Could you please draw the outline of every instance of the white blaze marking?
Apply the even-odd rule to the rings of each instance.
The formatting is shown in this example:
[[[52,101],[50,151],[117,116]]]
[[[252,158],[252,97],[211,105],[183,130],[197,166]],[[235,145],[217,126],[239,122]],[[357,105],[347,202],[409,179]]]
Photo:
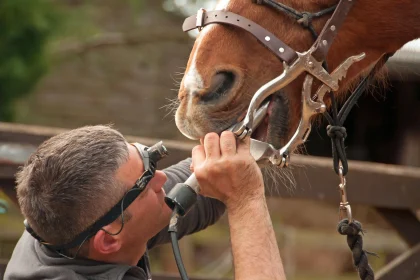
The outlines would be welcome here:
[[[194,92],[193,91],[204,87],[203,80],[199,73],[197,69],[196,63],[196,59],[197,53],[196,51],[193,56],[192,61],[190,67],[188,71],[185,75],[184,83],[184,87],[190,92]]]

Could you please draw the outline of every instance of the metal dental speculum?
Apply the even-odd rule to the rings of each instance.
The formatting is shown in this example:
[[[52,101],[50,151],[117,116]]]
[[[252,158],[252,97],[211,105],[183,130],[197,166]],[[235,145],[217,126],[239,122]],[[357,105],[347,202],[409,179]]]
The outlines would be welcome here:
[[[270,144],[253,139],[251,141],[251,153],[257,161],[269,160],[272,164],[283,167],[288,165],[290,152],[294,150],[298,145],[302,144],[306,141],[311,129],[311,125],[310,120],[314,115],[325,112],[326,106],[323,100],[326,93],[337,90],[339,81],[345,77],[349,68],[352,64],[361,60],[365,57],[364,53],[354,56],[349,57],[332,72],[330,76],[320,64],[311,55],[311,49],[304,54],[301,54],[293,65],[289,67],[285,66],[283,73],[279,76],[261,87],[253,97],[248,108],[247,114],[243,121],[236,124],[231,129],[240,140],[251,134],[255,124],[255,118],[262,102],[264,100],[275,92],[283,88],[295,79],[299,75],[304,72],[308,73],[305,78],[302,89],[302,111],[300,123],[295,133],[286,145],[279,150],[276,149]],[[324,82],[317,91],[314,97],[311,96],[313,79],[315,77]]]

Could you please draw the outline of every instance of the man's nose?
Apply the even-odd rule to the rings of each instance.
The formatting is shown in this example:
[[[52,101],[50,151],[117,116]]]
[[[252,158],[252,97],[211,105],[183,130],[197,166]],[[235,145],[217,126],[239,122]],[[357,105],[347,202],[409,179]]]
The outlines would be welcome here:
[[[150,186],[155,192],[159,192],[165,183],[167,179],[167,178],[166,174],[162,171],[159,170],[155,172],[155,176],[154,177],[150,182]]]

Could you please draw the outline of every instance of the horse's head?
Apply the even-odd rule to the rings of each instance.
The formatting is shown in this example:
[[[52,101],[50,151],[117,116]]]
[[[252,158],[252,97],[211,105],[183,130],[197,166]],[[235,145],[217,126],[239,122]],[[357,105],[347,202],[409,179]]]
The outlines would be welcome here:
[[[179,92],[180,103],[176,115],[177,126],[184,135],[191,138],[199,138],[210,132],[220,132],[243,118],[253,95],[262,85],[281,74],[283,70],[283,65],[280,60],[249,33],[237,27],[219,24],[210,24],[202,29],[195,42]],[[393,9],[395,14],[408,12],[404,6],[391,1],[360,0],[354,6],[345,20],[328,54],[327,60],[330,70],[335,69],[345,58],[365,52],[366,58],[351,67],[346,78],[340,83],[340,92],[347,88],[363,71],[368,70],[385,53],[392,53],[411,38],[389,41],[389,37],[395,35],[392,30],[400,28],[395,25],[394,17],[380,14]],[[216,9],[229,11],[253,21],[272,33],[296,51],[303,52],[309,49],[315,40],[310,32],[290,16],[263,5],[257,5],[250,0],[223,0],[218,3]],[[278,148],[293,134],[301,116],[301,95],[303,75],[300,75],[297,79],[271,97],[271,101],[266,119],[253,136],[271,143]],[[299,11],[317,12],[337,4],[338,0],[322,0],[310,1],[282,0],[281,2]],[[314,29],[319,34],[332,13],[313,20]],[[413,5],[414,1],[404,1]]]

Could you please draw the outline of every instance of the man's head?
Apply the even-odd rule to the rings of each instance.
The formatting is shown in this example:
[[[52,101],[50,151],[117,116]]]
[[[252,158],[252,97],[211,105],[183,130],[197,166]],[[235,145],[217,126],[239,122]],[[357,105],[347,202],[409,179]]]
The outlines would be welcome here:
[[[90,126],[69,131],[53,137],[42,144],[17,174],[17,189],[19,202],[22,212],[35,232],[44,240],[53,244],[64,244],[70,241],[111,209],[135,183],[145,170],[139,153],[134,146],[129,145],[121,134],[112,128],[105,126]],[[114,256],[131,250],[129,243],[133,247],[141,246],[167,223],[168,210],[163,201],[164,193],[161,188],[167,178],[163,173],[158,170],[143,193],[127,208],[124,229],[119,235],[115,236],[110,235],[101,230],[90,240],[87,256],[105,260],[107,256]],[[103,228],[109,232],[117,232],[121,226],[121,220],[117,220]]]

